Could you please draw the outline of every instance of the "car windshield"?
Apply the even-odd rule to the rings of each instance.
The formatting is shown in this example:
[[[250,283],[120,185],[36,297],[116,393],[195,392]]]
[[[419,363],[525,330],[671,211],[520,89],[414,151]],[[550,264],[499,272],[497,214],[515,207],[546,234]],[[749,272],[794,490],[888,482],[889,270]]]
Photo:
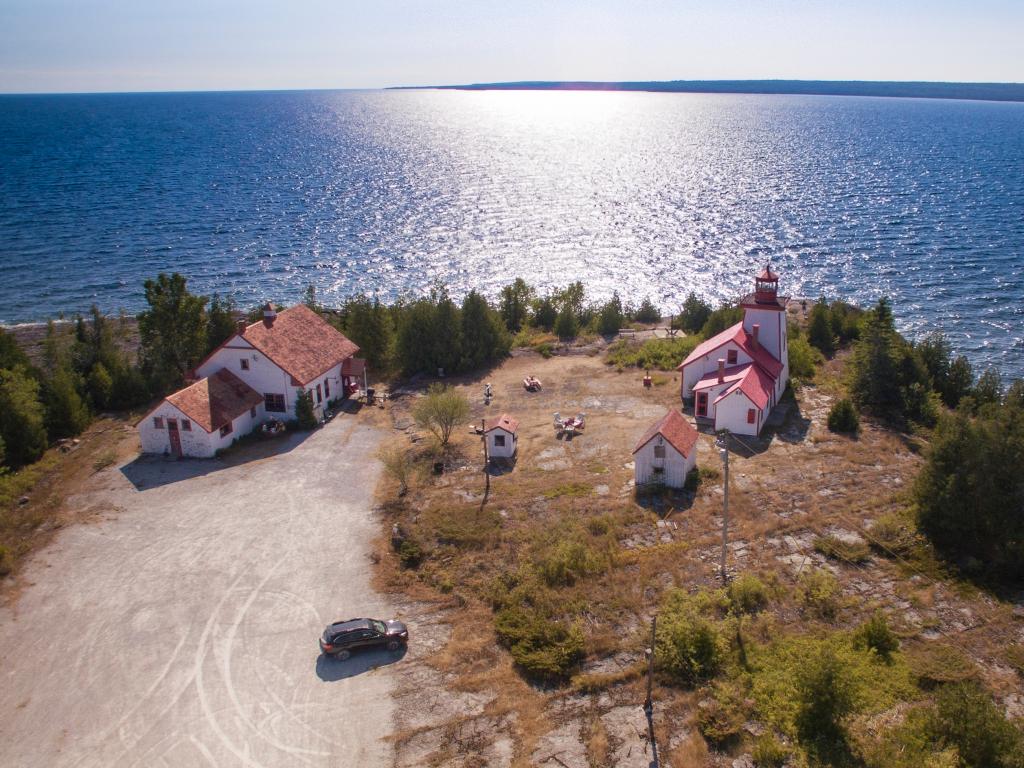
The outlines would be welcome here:
[[[378,633],[382,634],[386,634],[386,627],[384,623],[380,621],[375,620],[371,620],[371,625]]]

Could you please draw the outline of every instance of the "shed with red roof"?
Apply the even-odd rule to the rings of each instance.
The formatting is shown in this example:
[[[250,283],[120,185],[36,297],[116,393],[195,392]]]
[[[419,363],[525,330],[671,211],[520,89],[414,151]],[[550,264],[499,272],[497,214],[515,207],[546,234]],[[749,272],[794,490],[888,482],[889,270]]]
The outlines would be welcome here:
[[[519,422],[505,412],[498,417],[486,420],[484,424],[484,438],[487,442],[487,455],[491,458],[511,458],[515,456],[517,449]]]
[[[685,484],[687,476],[695,467],[699,434],[682,413],[673,409],[646,430],[637,442],[633,451],[636,486],[659,483],[669,487],[682,488]]]

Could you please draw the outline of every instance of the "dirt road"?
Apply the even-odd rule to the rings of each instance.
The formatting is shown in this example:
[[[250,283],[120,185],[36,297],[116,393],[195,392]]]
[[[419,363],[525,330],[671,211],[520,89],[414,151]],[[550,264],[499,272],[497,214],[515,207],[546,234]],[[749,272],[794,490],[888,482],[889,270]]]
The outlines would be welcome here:
[[[400,654],[385,651],[357,654],[345,663],[320,657],[316,638],[330,620],[362,615],[391,617],[396,611],[370,589],[369,542],[378,530],[369,507],[378,471],[375,452],[381,434],[358,415],[344,415],[304,439],[290,434],[271,457],[265,443],[228,462],[143,459],[98,474],[96,490],[72,502],[108,510],[98,522],[71,526],[25,568],[27,586],[15,604],[0,611],[0,766],[371,766],[391,764],[392,748],[382,739],[392,728],[394,680],[404,663]]]

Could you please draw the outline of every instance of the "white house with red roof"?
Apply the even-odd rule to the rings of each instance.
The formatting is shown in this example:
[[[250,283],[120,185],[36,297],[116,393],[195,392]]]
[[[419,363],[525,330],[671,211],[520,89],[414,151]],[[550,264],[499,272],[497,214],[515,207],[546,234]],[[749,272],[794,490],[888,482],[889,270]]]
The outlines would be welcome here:
[[[293,419],[299,392],[309,391],[318,417],[329,402],[344,398],[366,381],[365,361],[353,357],[359,347],[303,304],[278,312],[267,303],[262,321],[251,324],[240,322],[235,333],[213,351],[194,370],[195,383],[167,397],[137,425],[144,453],[164,453],[177,456],[210,457],[269,418]]]
[[[778,276],[768,266],[755,278],[755,290],[741,299],[742,321],[698,345],[677,369],[681,372],[681,398],[694,401],[694,412],[698,422],[712,423],[715,430],[726,429],[735,434],[756,435],[760,433],[770,412],[785,390],[789,377],[786,308],[789,298],[778,296]]]
[[[633,451],[636,486],[641,486],[650,483],[660,483],[669,487],[679,488],[684,487],[688,473],[695,468],[699,433],[679,411],[672,410],[652,426],[640,437]]]
[[[511,458],[515,456],[517,448],[519,421],[504,413],[497,417],[484,422],[484,438],[487,442],[487,454],[489,458]]]

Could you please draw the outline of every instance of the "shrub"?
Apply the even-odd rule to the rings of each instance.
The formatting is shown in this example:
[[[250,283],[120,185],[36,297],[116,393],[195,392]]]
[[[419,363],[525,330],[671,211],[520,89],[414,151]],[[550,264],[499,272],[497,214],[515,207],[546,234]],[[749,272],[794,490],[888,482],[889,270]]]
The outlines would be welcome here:
[[[739,613],[753,614],[763,609],[768,603],[769,598],[767,586],[755,575],[751,573],[742,573],[729,584],[727,591],[728,596],[734,610]]]
[[[469,404],[465,397],[449,386],[438,384],[432,384],[426,395],[417,400],[411,411],[417,426],[428,430],[438,441],[441,447],[448,446],[453,429],[469,417]]]
[[[771,734],[765,734],[758,738],[753,747],[751,755],[755,766],[759,768],[783,768],[790,755],[790,750]]]
[[[16,469],[40,459],[47,446],[47,438],[44,420],[44,410],[40,400],[38,383],[21,368],[10,370],[0,370],[0,438],[4,439],[7,466]]]
[[[99,472],[115,464],[117,460],[117,456],[114,450],[110,449],[103,452],[97,457],[93,464],[93,468],[95,472]]]
[[[806,381],[812,381],[816,373],[816,368],[824,362],[822,354],[810,345],[802,335],[797,335],[789,339],[788,353],[791,376],[797,380]]]
[[[848,542],[832,535],[826,535],[815,538],[814,549],[829,558],[853,564],[861,564],[869,559],[869,547],[864,542]]]
[[[554,325],[554,331],[560,340],[566,341],[575,338],[579,331],[579,324],[577,318],[570,307],[564,307],[559,312]]]
[[[939,684],[962,682],[975,678],[977,674],[977,667],[959,648],[945,643],[932,642],[912,648],[907,654],[910,668],[917,677],[920,687],[931,688]]]
[[[804,573],[800,579],[798,592],[805,609],[821,618],[830,621],[836,617],[839,607],[839,583],[832,574],[824,570],[816,569]]]
[[[419,543],[410,538],[406,538],[400,543],[398,551],[399,559],[402,567],[412,569],[418,568],[426,555]]]
[[[910,552],[915,543],[915,534],[906,521],[895,514],[889,513],[878,518],[871,527],[869,545],[880,554],[889,557],[905,555]]]
[[[598,332],[602,335],[607,336],[617,334],[619,330],[623,325],[625,320],[621,300],[616,290],[610,300],[603,305],[598,317]]]
[[[499,642],[509,650],[514,660],[529,677],[547,681],[566,679],[583,656],[584,646],[583,634],[579,626],[554,619],[549,613],[550,607],[545,605],[537,606],[521,601],[517,601],[499,610],[495,619],[495,628]]]
[[[701,480],[701,474],[699,468],[695,467],[687,474],[684,484],[684,490],[691,492],[695,492],[698,490]]]
[[[834,332],[832,327],[829,309],[823,297],[815,304],[810,313],[807,330],[808,342],[827,357],[831,357],[835,353],[836,341]]]
[[[859,430],[859,415],[856,408],[851,400],[847,398],[842,398],[834,403],[828,414],[828,429],[833,432],[856,434]]]
[[[407,493],[409,484],[413,474],[413,467],[405,451],[398,446],[394,446],[381,449],[378,453],[378,457],[383,466],[385,473],[398,484],[398,496],[402,497]]]
[[[649,370],[673,371],[697,345],[698,341],[695,337],[653,338],[639,344],[629,339],[620,339],[609,346],[606,357],[606,364],[622,367],[636,367]]]
[[[662,607],[657,624],[655,654],[657,665],[663,670],[684,684],[693,685],[711,677],[720,669],[724,659],[726,645],[718,626],[708,615],[714,606],[714,597],[706,592],[691,596],[676,588],[668,593]]]
[[[295,407],[295,413],[297,425],[299,429],[308,430],[317,427],[317,422],[312,395],[308,390],[300,390],[297,395]]]
[[[578,579],[590,574],[601,572],[605,567],[605,562],[595,551],[578,537],[558,540],[552,548],[537,557],[535,564],[538,573],[548,586],[571,585]]]
[[[899,649],[899,639],[891,630],[885,617],[881,612],[876,611],[869,620],[860,627],[855,636],[855,644],[859,647],[864,647],[872,650],[885,660],[890,660],[893,653]]]
[[[697,711],[697,726],[704,738],[711,744],[720,749],[738,738],[742,732],[742,728],[750,713],[750,708],[742,690],[733,682],[717,682],[711,688],[709,697],[700,701]]]
[[[854,682],[845,667],[832,649],[826,646],[819,655],[807,659],[805,664],[796,670],[796,710],[794,722],[798,739],[810,752],[828,760],[834,755],[841,754],[845,747],[844,719],[854,710],[855,702]]]
[[[1015,768],[1024,764],[1024,738],[1019,730],[1010,723],[985,690],[975,683],[960,683],[943,687],[936,696],[934,710],[928,720],[927,730],[938,744],[955,747],[959,753],[961,765],[967,768]]]

